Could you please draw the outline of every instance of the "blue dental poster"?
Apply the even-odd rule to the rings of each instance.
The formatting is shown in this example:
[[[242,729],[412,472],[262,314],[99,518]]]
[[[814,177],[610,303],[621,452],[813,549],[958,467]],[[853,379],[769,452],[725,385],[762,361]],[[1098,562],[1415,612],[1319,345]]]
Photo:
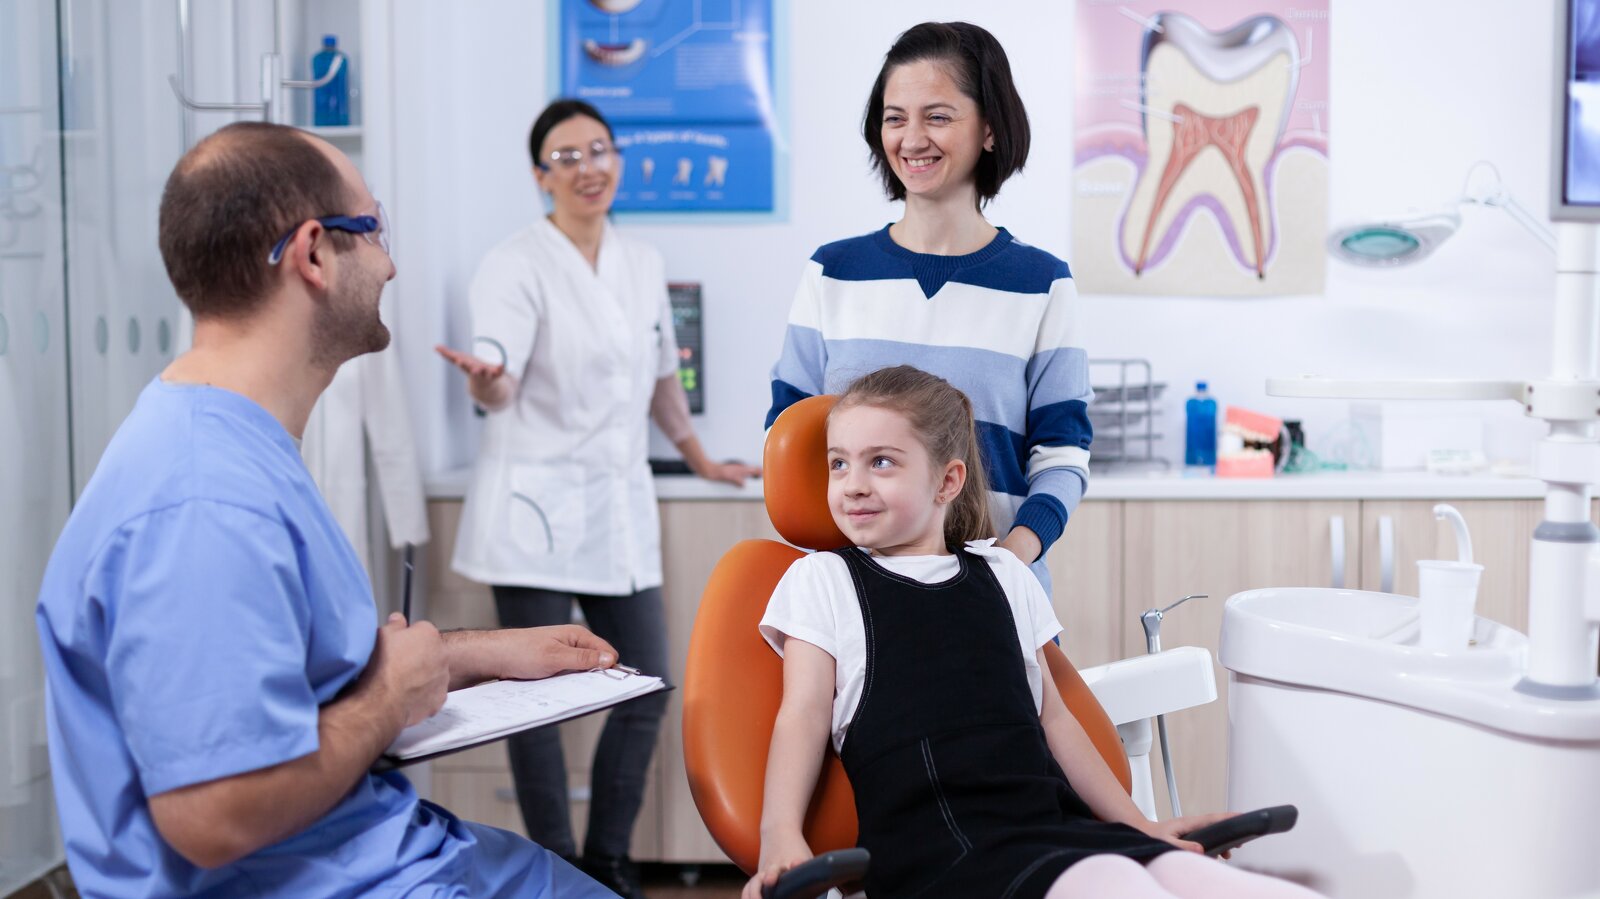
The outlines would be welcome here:
[[[610,120],[622,158],[622,175],[613,209],[620,212],[772,212],[776,210],[777,128],[772,0],[560,0],[558,29],[561,95],[591,102]]]

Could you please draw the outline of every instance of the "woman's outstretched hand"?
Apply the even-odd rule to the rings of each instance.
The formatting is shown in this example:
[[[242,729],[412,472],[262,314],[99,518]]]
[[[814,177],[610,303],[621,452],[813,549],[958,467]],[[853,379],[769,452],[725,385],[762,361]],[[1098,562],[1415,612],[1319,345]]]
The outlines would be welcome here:
[[[468,376],[471,382],[470,386],[474,397],[486,392],[505,372],[505,365],[486,362],[470,354],[455,350],[443,345],[436,345],[436,351]]]

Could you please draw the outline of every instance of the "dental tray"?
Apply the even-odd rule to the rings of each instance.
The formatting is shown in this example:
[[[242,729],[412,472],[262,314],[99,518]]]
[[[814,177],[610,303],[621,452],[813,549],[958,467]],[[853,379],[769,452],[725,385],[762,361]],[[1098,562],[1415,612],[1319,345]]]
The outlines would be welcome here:
[[[1123,385],[1100,385],[1092,386],[1095,396],[1093,406],[1097,407],[1125,403],[1145,403],[1151,400],[1159,401],[1166,387],[1165,382],[1148,382]]]

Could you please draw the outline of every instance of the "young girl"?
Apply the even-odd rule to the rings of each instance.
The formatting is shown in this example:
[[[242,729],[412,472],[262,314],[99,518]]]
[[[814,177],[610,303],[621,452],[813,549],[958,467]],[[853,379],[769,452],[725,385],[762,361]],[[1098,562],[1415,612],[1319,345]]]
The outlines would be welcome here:
[[[776,589],[760,626],[763,635],[784,659],[784,691],[766,770],[759,869],[742,894],[753,899],[783,871],[813,856],[802,835],[802,823],[830,737],[854,788],[861,845],[873,854],[865,888],[869,899],[906,896],[1005,899],[1085,897],[1306,897],[1301,887],[1238,871],[1202,855],[1181,835],[1227,816],[1213,814],[1152,823],[1141,815],[1061,700],[1039,650],[1061,630],[1039,582],[1013,553],[996,548],[983,490],[984,474],[970,402],[948,382],[906,365],[865,375],[845,390],[828,419],[829,505],[834,519],[854,547],[809,555],[793,564]]]

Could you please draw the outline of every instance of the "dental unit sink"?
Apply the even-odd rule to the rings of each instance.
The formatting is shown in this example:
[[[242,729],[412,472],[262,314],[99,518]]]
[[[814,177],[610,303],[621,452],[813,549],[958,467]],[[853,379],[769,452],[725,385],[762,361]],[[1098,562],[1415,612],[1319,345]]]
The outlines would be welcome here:
[[[1592,855],[1600,827],[1600,699],[1554,698],[1526,685],[1530,641],[1523,633],[1483,618],[1474,618],[1469,646],[1439,651],[1420,646],[1417,597],[1340,589],[1276,588],[1237,593],[1226,604],[1218,659],[1229,672],[1229,807],[1238,809],[1293,802],[1301,809],[1300,826],[1292,832],[1238,849],[1237,864],[1292,879],[1332,897],[1419,899],[1513,896],[1528,899],[1600,895],[1600,866]]]

